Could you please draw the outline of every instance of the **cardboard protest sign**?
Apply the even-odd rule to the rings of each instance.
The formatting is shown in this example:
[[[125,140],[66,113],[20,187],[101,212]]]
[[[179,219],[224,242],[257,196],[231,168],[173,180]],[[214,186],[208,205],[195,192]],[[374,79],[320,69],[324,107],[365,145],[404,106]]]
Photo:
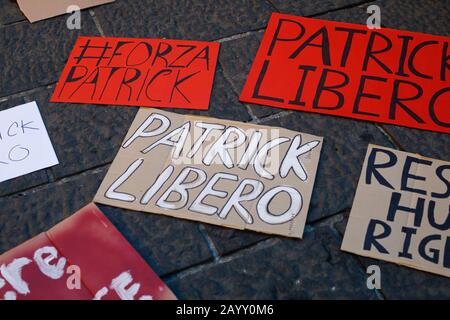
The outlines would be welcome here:
[[[406,31],[387,29],[370,30],[361,25],[328,21],[274,13],[269,22],[267,29],[240,97],[241,101],[277,107],[346,117],[398,125],[446,133],[450,133],[450,61],[449,38]]]
[[[164,107],[208,110],[220,43],[180,40],[90,37],[79,37],[65,67],[51,99],[52,102],[63,102]]]
[[[45,19],[64,14],[68,11],[70,7],[75,6],[79,7],[81,9],[97,6],[102,4],[114,2],[116,0],[57,0],[59,1],[51,0],[17,0],[19,6],[21,10],[30,22],[34,22]]]
[[[81,300],[89,299],[100,300],[143,300],[176,299],[173,294],[132,247],[114,226],[94,204],[90,204],[48,231],[37,236],[0,256],[0,298],[8,300]]]
[[[182,115],[141,107],[118,153],[98,191],[94,201],[113,206],[193,220],[240,229],[246,229],[298,238],[302,237],[322,145],[322,138],[284,129],[195,116]]]
[[[59,163],[38,108],[36,102],[31,102],[5,110],[0,112],[0,182],[24,175],[35,171],[53,166]]]
[[[346,229],[342,246],[342,250],[351,252],[364,256],[380,259],[450,277],[450,162],[442,161],[423,157],[418,155],[377,146],[370,145],[366,156],[349,220]]]

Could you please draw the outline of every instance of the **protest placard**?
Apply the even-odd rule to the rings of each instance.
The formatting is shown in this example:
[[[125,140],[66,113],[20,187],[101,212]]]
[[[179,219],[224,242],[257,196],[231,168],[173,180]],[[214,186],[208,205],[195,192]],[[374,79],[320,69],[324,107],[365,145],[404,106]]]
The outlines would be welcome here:
[[[370,145],[368,149],[346,230],[342,246],[342,250],[369,257],[376,258],[450,277],[450,163],[388,148]]]
[[[59,163],[36,102],[30,102],[0,112],[0,182],[21,176],[35,171],[53,166]]]
[[[241,101],[295,110],[306,111],[398,125],[439,132],[450,133],[450,90],[449,73],[450,65],[449,38],[413,32],[385,28],[369,30],[366,26],[273,13],[240,97]]]
[[[302,237],[322,146],[322,138],[285,129],[196,116],[183,115],[151,109],[141,108],[136,117],[119,151],[98,191],[94,201],[105,204],[140,211],[161,214],[241,229],[246,229],[298,238]]]

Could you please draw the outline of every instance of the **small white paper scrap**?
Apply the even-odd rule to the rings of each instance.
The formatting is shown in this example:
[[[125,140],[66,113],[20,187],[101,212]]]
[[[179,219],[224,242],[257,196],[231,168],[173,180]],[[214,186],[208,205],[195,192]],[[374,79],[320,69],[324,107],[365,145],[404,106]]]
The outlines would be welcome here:
[[[30,102],[0,112],[0,183],[4,181],[59,164],[58,160],[36,102]]]

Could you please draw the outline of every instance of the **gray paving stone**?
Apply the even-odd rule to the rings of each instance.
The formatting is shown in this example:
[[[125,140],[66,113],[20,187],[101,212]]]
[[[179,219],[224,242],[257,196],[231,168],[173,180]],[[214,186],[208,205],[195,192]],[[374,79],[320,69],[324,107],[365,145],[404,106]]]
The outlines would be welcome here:
[[[379,265],[381,273],[381,290],[386,299],[403,299],[412,300],[421,299],[429,299],[450,300],[450,279],[443,276],[435,275],[433,274],[378,260],[365,258],[361,258],[366,268],[370,265]]]
[[[0,197],[8,194],[12,194],[19,191],[49,182],[48,174],[46,168],[38,171],[3,182],[0,182]],[[16,98],[0,103],[0,111],[2,111],[25,103],[24,98]]]
[[[79,35],[98,35],[94,22],[88,12],[82,12],[82,30],[67,30],[65,17],[59,17],[41,21],[31,24],[27,21],[7,26],[0,28],[0,70],[2,70],[2,80],[0,83],[0,98],[11,94],[56,82],[65,64],[67,58],[73,47],[75,41]]]
[[[11,196],[0,198],[0,252],[6,251],[36,235],[50,228],[57,223],[91,202],[101,182],[107,171],[105,167],[53,183]],[[148,214],[132,213],[122,210],[103,206],[102,209],[115,225],[141,254],[145,260],[161,274],[167,274],[211,259],[211,255],[205,242],[195,223]]]
[[[425,0],[421,1],[409,0],[378,0],[370,3],[380,6],[381,12],[381,23],[383,27],[398,29],[448,36],[450,32],[450,22],[448,18],[450,12],[448,0]],[[368,17],[366,10],[368,3],[358,6],[343,10],[334,11],[317,17],[317,18],[361,24],[365,24]]]
[[[163,110],[171,111],[182,114],[190,114],[204,116],[209,116],[224,119],[246,122],[251,120],[252,118],[243,104],[239,102],[239,98],[233,90],[230,83],[225,78],[221,68],[218,64],[216,71],[214,83],[211,95],[209,110],[198,110],[180,109],[172,108]]]
[[[220,63],[223,68],[226,77],[232,84],[234,89],[238,96],[239,96],[243,88],[255,57],[264,33],[262,32],[255,33],[252,33],[244,37],[222,43],[219,58]],[[252,114],[258,118],[262,118],[282,111],[281,109],[251,104],[249,104]]]
[[[10,99],[4,100],[0,102],[0,111],[2,111],[18,105],[24,104],[25,102],[26,101],[22,98],[24,97],[16,97]]]
[[[118,0],[113,4],[96,8],[95,12],[106,35],[111,36],[132,37],[163,38],[202,40],[213,40],[256,29],[264,28],[271,14],[272,8],[266,1],[250,0],[231,1],[225,0],[207,1],[209,0],[192,1],[182,0],[154,1],[150,0],[132,1]]]
[[[285,13],[303,16],[311,16],[326,12],[330,10],[333,10],[358,4],[362,2],[362,0],[336,0],[332,1],[328,0],[318,0],[314,1],[302,0],[271,0],[271,2],[281,13]]]
[[[25,97],[29,100],[36,100],[39,106],[60,163],[51,169],[56,179],[112,162],[133,120],[138,108],[134,107],[75,104],[65,103],[49,103],[53,88],[43,90]]]
[[[220,227],[211,225],[205,225],[206,230],[209,236],[213,242],[215,246],[218,251],[219,255],[223,256],[234,252],[266,239],[270,237],[270,235],[265,234],[246,230],[246,231],[237,230],[224,227]]]
[[[314,18],[336,21],[353,23],[360,24],[366,24],[367,18],[369,17],[366,12],[368,5],[375,4],[379,4],[377,0],[368,4],[363,4],[347,9],[342,10],[338,10],[326,13],[319,15]],[[381,7],[381,21],[383,26],[385,22],[384,19],[384,11]]]
[[[368,122],[304,112],[292,112],[285,116],[271,120],[264,124],[279,126],[289,129],[306,133],[318,135],[324,137],[324,141],[313,193],[308,216],[310,222],[339,212],[351,206],[368,144],[375,144],[388,147],[394,147],[383,133],[372,124]]]
[[[270,241],[242,253],[237,253],[235,257],[221,261],[177,277],[169,279],[168,283],[180,299],[191,299],[346,299],[377,299],[376,293],[366,288],[366,280],[365,275],[357,260],[348,255],[344,255],[339,251],[340,239],[336,231],[329,227],[323,226],[306,233],[304,240],[280,240]]]
[[[260,44],[264,34],[264,32],[259,31],[234,40],[227,41],[222,43],[219,58],[220,64],[222,65],[225,74],[230,81],[232,81],[234,88],[240,93],[243,88]]]
[[[420,1],[410,0],[380,0],[379,4],[381,8],[382,18],[382,24],[386,27],[434,34],[446,36],[450,36],[450,23],[449,19],[450,11],[450,2],[447,0],[424,0]]]
[[[450,279],[445,277],[429,273],[379,260],[353,255],[359,259],[366,269],[370,265],[379,265],[381,273],[381,292],[386,299],[441,299],[450,300]],[[335,227],[343,237],[348,219],[349,212],[342,216],[342,220],[336,223]]]
[[[450,161],[450,134],[439,133],[390,125],[383,125],[383,126],[391,136],[392,135],[405,151],[420,154],[424,156],[443,160]]]
[[[105,214],[116,226],[133,246],[155,270],[161,276],[188,268],[188,267],[212,260],[212,255],[204,238],[198,228],[198,223],[150,213],[135,212],[118,208],[108,207],[110,206],[98,205]]]
[[[26,18],[21,12],[15,0],[0,0],[0,25],[3,25],[13,23],[19,21],[25,20]]]

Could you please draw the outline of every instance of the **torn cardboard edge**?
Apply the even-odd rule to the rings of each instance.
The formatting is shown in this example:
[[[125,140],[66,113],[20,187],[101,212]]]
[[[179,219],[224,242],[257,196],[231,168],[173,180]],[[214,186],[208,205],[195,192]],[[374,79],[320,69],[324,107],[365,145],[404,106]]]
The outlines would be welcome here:
[[[31,23],[42,20],[61,15],[68,13],[68,8],[72,6],[77,6],[81,9],[88,8],[114,2],[115,0],[47,0],[17,0],[20,9],[27,18]]]

